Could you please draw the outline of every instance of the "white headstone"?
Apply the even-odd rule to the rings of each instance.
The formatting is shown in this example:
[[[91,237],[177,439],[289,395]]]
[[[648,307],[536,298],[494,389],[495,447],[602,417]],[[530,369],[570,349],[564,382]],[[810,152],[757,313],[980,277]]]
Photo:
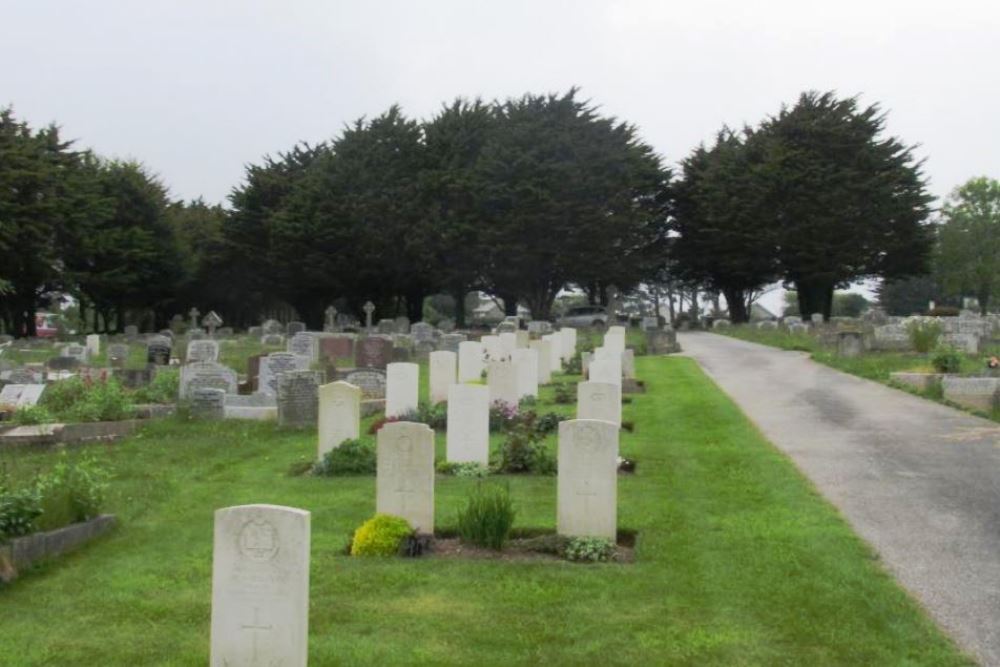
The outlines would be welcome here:
[[[513,363],[516,371],[519,398],[528,397],[538,398],[538,354],[535,349],[514,349],[513,356]]]
[[[483,347],[483,353],[486,360],[493,361],[501,360],[505,358],[504,352],[500,337],[495,335],[487,335],[482,337],[480,341]]]
[[[546,335],[541,339],[550,343],[550,373],[558,373],[562,371],[562,335],[558,332]]]
[[[458,344],[458,381],[462,382],[477,381],[481,379],[481,375],[484,368],[483,358],[484,352],[482,344],[476,341],[465,341]]]
[[[454,384],[449,387],[446,450],[446,460],[454,462],[476,462],[489,465],[489,415],[490,395],[489,388],[483,385],[463,384]]]
[[[93,358],[99,355],[101,350],[101,340],[99,334],[91,334],[86,337],[86,348],[89,357]]]
[[[387,417],[397,417],[418,409],[419,366],[413,363],[405,362],[397,362],[386,365],[386,394],[385,413]]]
[[[410,422],[390,422],[382,426],[377,435],[376,509],[378,513],[390,514],[406,519],[414,529],[422,533],[434,533],[434,432],[428,425]]]
[[[617,467],[619,426],[611,422],[588,419],[562,421],[559,426],[557,497],[557,529],[559,534],[567,536],[594,536],[615,540],[617,535]]]
[[[362,392],[360,388],[346,382],[340,381],[319,386],[318,447],[318,456],[322,457],[326,452],[337,447],[346,440],[357,439],[360,433],[360,407]]]
[[[634,351],[631,349],[626,349],[621,355],[622,373],[624,378],[631,379],[635,379],[635,366]]]
[[[572,359],[576,352],[577,340],[577,329],[570,327],[565,327],[558,330],[561,337],[560,342],[560,349],[563,360],[567,362]]]
[[[448,400],[450,386],[456,382],[457,372],[457,355],[450,351],[434,351],[429,354],[429,396],[431,404],[443,402]]]
[[[550,341],[542,340],[533,340],[530,344],[530,348],[536,351],[538,356],[538,385],[550,384],[551,380],[551,363],[550,359],[551,351],[551,345]]]
[[[245,505],[216,510],[215,517],[213,560],[210,663],[212,667],[280,665],[284,667],[306,667],[308,652],[309,568],[310,550],[310,513],[300,509],[270,505]]]
[[[519,393],[518,380],[515,365],[510,361],[493,361],[488,364],[487,370],[488,376],[487,380],[490,394],[490,404],[501,402],[516,409],[519,403]]]
[[[603,347],[619,354],[625,351],[625,333],[623,328],[619,327],[611,327],[605,335]]]
[[[511,357],[515,349],[517,349],[517,332],[503,332],[499,334],[500,344],[503,356],[507,358]]]
[[[622,383],[621,361],[620,357],[615,359],[599,358],[595,358],[589,365],[589,380],[595,382],[606,382],[615,384],[621,387]]]
[[[193,340],[188,343],[186,354],[186,360],[188,363],[199,362],[217,362],[219,355],[219,344],[216,340],[202,339],[200,340]]]
[[[621,394],[622,390],[621,386],[611,383],[589,381],[577,383],[577,419],[594,419],[612,422],[620,426],[621,422],[622,407]]]

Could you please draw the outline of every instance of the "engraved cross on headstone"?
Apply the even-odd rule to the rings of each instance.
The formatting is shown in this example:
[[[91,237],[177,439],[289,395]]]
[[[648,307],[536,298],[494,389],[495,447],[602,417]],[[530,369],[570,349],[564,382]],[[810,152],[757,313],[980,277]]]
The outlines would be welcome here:
[[[375,306],[370,300],[364,304],[363,309],[365,313],[366,317],[366,329],[370,331],[372,328],[372,315],[375,310]]]
[[[189,312],[189,316],[191,319],[191,328],[194,329],[198,328],[198,318],[200,313],[196,307],[193,307]]]
[[[258,658],[258,632],[270,632],[274,627],[270,625],[262,625],[259,620],[259,608],[254,606],[254,618],[252,624],[244,624],[240,626],[242,630],[250,630],[252,639],[252,664],[257,664]]]

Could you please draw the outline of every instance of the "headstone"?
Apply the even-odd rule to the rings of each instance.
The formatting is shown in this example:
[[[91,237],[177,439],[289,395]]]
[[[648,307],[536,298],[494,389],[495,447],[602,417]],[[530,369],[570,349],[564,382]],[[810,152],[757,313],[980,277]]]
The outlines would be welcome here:
[[[321,357],[328,360],[347,359],[352,359],[354,356],[354,340],[352,335],[346,334],[342,334],[323,338],[320,341],[320,353]]]
[[[292,337],[296,334],[303,332],[307,330],[306,323],[299,321],[292,321],[287,323],[285,332],[288,337]]]
[[[219,357],[219,344],[216,340],[205,339],[203,340],[195,340],[188,343],[186,355],[186,360],[188,363],[209,361],[213,362],[217,362]]]
[[[530,345],[531,336],[527,330],[520,330],[515,332],[516,338],[516,348],[527,349]]]
[[[268,319],[261,324],[262,335],[275,334],[281,334],[284,332],[284,328],[279,321],[272,319]]]
[[[172,348],[169,342],[164,338],[159,340],[152,340],[147,343],[147,348],[146,355],[148,364],[159,365],[169,365],[172,352]]]
[[[388,364],[386,368],[386,400],[385,411],[386,417],[398,417],[418,409],[419,365],[412,363],[398,362]]]
[[[563,360],[567,362],[575,356],[577,344],[577,329],[570,327],[564,327],[559,330],[560,338],[560,349]],[[624,343],[624,333],[623,335],[623,345]]]
[[[545,335],[541,340],[550,342],[550,351],[549,355],[550,367],[550,373],[554,374],[562,372],[563,365],[562,358],[562,335],[557,332]]]
[[[383,318],[377,324],[376,330],[378,334],[389,335],[396,333],[395,319]]]
[[[634,350],[628,349],[623,352],[621,356],[622,372],[623,378],[628,379],[635,379],[636,376],[635,371],[635,367]]]
[[[285,336],[281,334],[269,333],[265,333],[261,338],[261,344],[266,347],[285,347]]]
[[[207,335],[202,329],[198,328],[192,328],[187,331],[186,335],[189,341],[201,340],[205,339]]]
[[[310,333],[304,332],[300,332],[295,334],[288,340],[287,351],[306,358],[309,364],[316,362],[319,358],[319,343],[317,338]]]
[[[576,537],[600,537],[616,541],[617,533],[617,467],[619,426],[609,421],[586,419],[562,421],[558,427],[557,530],[560,535]]]
[[[467,340],[467,337],[463,334],[449,333],[441,336],[438,342],[438,349],[444,351],[449,351],[454,353],[457,355],[459,352],[459,345]]]
[[[861,332],[855,331],[842,331],[837,333],[837,347],[838,355],[843,357],[850,358],[858,357],[863,354],[864,348],[863,336]]]
[[[37,405],[46,387],[44,384],[6,384],[0,391],[0,405],[13,406],[18,408],[25,407],[31,407]]]
[[[552,333],[552,326],[550,322],[541,320],[532,321],[527,324],[529,335],[543,336]]]
[[[372,327],[372,315],[375,310],[375,306],[370,300],[364,304],[363,309],[366,318],[366,322],[365,327],[367,331],[371,331]]]
[[[198,387],[190,391],[190,410],[192,417],[200,419],[223,419],[225,416],[225,402],[226,392],[221,389],[206,387]]]
[[[382,426],[377,435],[376,509],[378,513],[403,517],[417,532],[432,534],[434,529],[434,431],[425,424],[409,422],[390,422]]]
[[[252,326],[247,329],[247,337],[259,339],[263,334],[263,327],[259,326]]]
[[[536,349],[514,349],[512,361],[517,378],[518,393],[519,399],[527,397],[538,398],[538,353]]]
[[[499,334],[500,347],[502,358],[507,359],[511,358],[515,349],[517,349],[517,336],[516,332],[503,332]]]
[[[99,335],[95,334],[91,334],[86,337],[86,345],[87,353],[89,358],[94,358],[101,354],[101,339]]]
[[[81,362],[78,357],[62,356],[57,356],[46,361],[46,366],[50,369],[56,371],[73,371],[77,369],[81,366]]]
[[[324,326],[324,331],[329,332],[335,332],[337,329],[336,321],[337,309],[331,305],[324,312],[325,317]]]
[[[622,402],[621,398],[622,390],[620,385],[609,383],[586,381],[577,384],[577,419],[595,419],[611,422],[617,425],[621,426]]]
[[[362,390],[358,387],[343,381],[338,381],[319,387],[318,448],[318,454],[320,458],[327,452],[337,447],[346,440],[357,439],[360,433],[360,409]]]
[[[316,371],[301,370],[286,372],[279,374],[277,384],[277,397],[278,419],[279,426],[286,427],[307,427],[316,426],[318,418],[318,388],[321,381],[321,373]]]
[[[516,369],[513,361],[490,361],[487,365],[487,383],[489,388],[491,405],[501,403],[514,408],[519,405],[519,389]]]
[[[546,340],[533,340],[530,344],[531,349],[535,350],[538,355],[538,383],[541,385],[549,384],[551,380],[552,365],[551,360],[551,342]]]
[[[231,369],[223,365],[213,362],[198,362],[181,366],[180,373],[179,396],[180,400],[188,400],[191,396],[193,389],[205,387],[222,389],[227,393],[237,394],[237,374]]]
[[[615,384],[621,386],[622,382],[621,363],[621,359],[597,358],[596,355],[594,360],[590,362],[589,367],[588,379],[593,382],[605,382]]]
[[[125,337],[130,340],[135,339],[139,333],[139,328],[135,325],[126,325],[123,330]]]
[[[407,316],[399,316],[394,319],[394,329],[396,333],[406,334],[410,333],[410,322]]]
[[[619,354],[625,351],[626,347],[625,343],[626,339],[624,330],[617,327],[611,327],[604,337],[604,342],[603,347]]]
[[[379,337],[368,337],[358,341],[355,347],[355,351],[356,359],[355,363],[358,368],[374,368],[385,369],[390,362],[392,355],[392,341],[388,339]]]
[[[455,325],[455,321],[449,318],[442,318],[438,323],[438,329],[444,333],[450,333],[454,331]]]
[[[495,335],[486,335],[481,338],[480,342],[482,346],[485,361],[499,361],[505,358],[503,348],[500,337]]]
[[[810,321],[811,321],[813,325],[822,325],[824,321],[823,313],[812,313],[810,317]]]
[[[475,341],[465,341],[459,343],[458,358],[458,382],[480,381],[484,367],[483,359],[484,353],[482,343]]]
[[[457,356],[454,352],[446,351],[436,351],[429,354],[429,396],[431,404],[447,401],[449,393],[449,387],[457,382]]]
[[[1000,407],[1000,378],[988,377],[972,377],[944,376],[941,381],[944,399],[962,406],[988,414]]]
[[[356,369],[346,374],[344,381],[360,388],[364,399],[375,400],[386,398],[386,388],[387,382],[386,375],[386,371],[378,369]]]
[[[415,342],[428,341],[433,341],[434,337],[434,329],[430,324],[423,322],[417,322],[410,327],[410,332]],[[400,334],[405,332],[399,331]]]
[[[223,322],[222,318],[213,310],[208,313],[202,320],[202,325],[208,332],[209,336],[214,336],[217,329],[222,326]]]
[[[200,314],[199,310],[195,307],[191,307],[193,308],[189,311],[190,323],[190,329],[194,329],[198,328],[198,318]]]
[[[270,505],[245,505],[216,510],[215,517],[212,587],[211,636],[210,663],[212,667],[263,666],[306,667],[308,660],[308,633],[310,550],[310,513],[300,509]]]
[[[60,356],[74,358],[81,364],[85,364],[88,358],[87,347],[77,344],[70,344],[63,347],[60,352]]]
[[[676,338],[676,332],[672,329],[656,329],[654,330],[646,330],[646,345],[647,353],[653,355],[667,354],[677,352],[679,349]]]
[[[276,352],[267,355],[259,361],[258,391],[273,396],[277,396],[278,388],[278,379],[282,373],[297,371],[308,370],[309,365],[308,360],[303,357],[287,352]]]
[[[488,387],[482,385],[464,384],[454,384],[449,387],[446,448],[446,460],[452,462],[478,462],[486,466],[489,462],[489,419],[490,393]]]
[[[129,345],[123,344],[109,344],[107,353],[109,363],[112,367],[119,368],[124,368],[127,363],[130,351]]]
[[[432,340],[418,341],[414,346],[414,356],[421,361],[429,359],[429,355],[436,350],[436,342]]]

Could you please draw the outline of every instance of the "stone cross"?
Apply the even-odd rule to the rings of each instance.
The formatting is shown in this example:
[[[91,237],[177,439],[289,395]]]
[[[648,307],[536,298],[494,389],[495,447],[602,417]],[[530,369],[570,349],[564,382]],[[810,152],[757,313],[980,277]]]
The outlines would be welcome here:
[[[336,308],[331,305],[325,311],[327,330],[329,332],[333,332],[335,329],[335,318],[338,312]]]
[[[205,317],[202,322],[203,326],[208,330],[209,336],[214,337],[214,333],[216,328],[222,325],[223,321],[221,317],[214,311],[210,311]]]
[[[375,306],[370,300],[364,304],[363,309],[365,313],[366,317],[366,330],[371,331],[372,327],[372,315],[375,310]]]
[[[189,316],[191,319],[191,328],[194,329],[198,328],[198,318],[200,313],[196,307],[193,307],[189,312]]]

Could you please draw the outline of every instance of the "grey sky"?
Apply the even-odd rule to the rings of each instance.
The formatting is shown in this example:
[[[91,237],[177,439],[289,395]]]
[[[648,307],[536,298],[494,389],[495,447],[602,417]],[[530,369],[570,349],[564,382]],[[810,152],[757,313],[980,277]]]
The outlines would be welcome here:
[[[668,163],[674,163],[723,125],[757,121],[806,89],[832,89],[882,103],[890,113],[889,130],[910,143],[920,143],[934,194],[942,195],[974,174],[1000,177],[1000,95],[995,68],[1000,60],[1000,2],[739,2],[460,2],[283,2],[0,0],[0,105],[13,104],[18,115],[38,125],[56,120],[67,134],[104,155],[139,158],[159,174],[175,196],[220,202],[241,178],[244,164],[303,140],[318,141],[333,136],[348,120],[378,113],[398,101],[411,116],[426,117],[455,96],[503,97],[527,92],[562,91],[576,84],[608,113],[633,121]]]

